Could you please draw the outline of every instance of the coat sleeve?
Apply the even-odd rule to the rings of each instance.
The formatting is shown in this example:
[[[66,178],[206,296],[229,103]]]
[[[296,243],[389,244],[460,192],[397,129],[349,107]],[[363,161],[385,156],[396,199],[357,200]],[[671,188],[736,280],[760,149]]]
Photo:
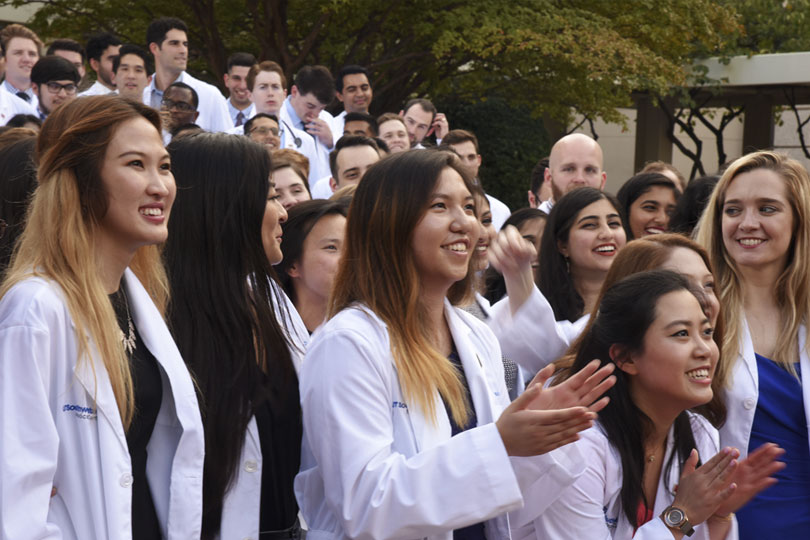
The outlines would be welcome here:
[[[556,321],[552,307],[536,286],[530,296],[513,316],[507,296],[492,306],[491,315],[487,322],[499,341],[504,356],[514,361],[531,373],[535,373],[564,354],[573,340],[581,333],[588,318],[582,318],[573,323],[566,321]]]
[[[49,407],[49,382],[51,358],[50,338],[46,329],[21,325],[0,324],[0,540],[54,539],[62,536],[56,525],[47,522],[54,476],[56,471],[59,439],[53,416]]]
[[[393,422],[393,415],[419,414],[412,404],[392,403],[397,378],[390,375],[390,356],[381,344],[361,330],[342,329],[320,336],[311,343],[302,371],[302,403],[305,433],[322,478],[326,502],[342,528],[342,534],[351,538],[382,539],[426,537],[483,521],[518,507],[522,502],[519,486],[497,429],[493,423],[475,428],[407,457],[393,448],[395,441],[406,445],[415,438],[407,421]]]

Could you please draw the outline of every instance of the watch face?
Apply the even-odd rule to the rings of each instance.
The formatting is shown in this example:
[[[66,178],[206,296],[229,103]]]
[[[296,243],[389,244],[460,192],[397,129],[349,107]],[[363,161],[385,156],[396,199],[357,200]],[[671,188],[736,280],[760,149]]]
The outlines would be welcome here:
[[[672,526],[675,527],[680,526],[684,519],[684,515],[683,511],[677,508],[670,508],[665,515],[665,520],[668,526]]]

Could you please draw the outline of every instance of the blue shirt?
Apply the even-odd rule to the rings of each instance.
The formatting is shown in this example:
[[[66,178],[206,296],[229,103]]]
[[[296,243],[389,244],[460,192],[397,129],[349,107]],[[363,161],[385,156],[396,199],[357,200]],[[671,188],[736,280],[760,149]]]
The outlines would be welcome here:
[[[800,364],[796,363],[795,367],[799,379],[770,359],[756,354],[759,383],[759,395],[748,448],[749,454],[767,442],[776,443],[787,451],[781,459],[787,466],[774,475],[778,482],[758,495],[737,512],[740,540],[784,540],[806,538],[810,532],[810,450],[808,446],[808,430],[803,399]]]

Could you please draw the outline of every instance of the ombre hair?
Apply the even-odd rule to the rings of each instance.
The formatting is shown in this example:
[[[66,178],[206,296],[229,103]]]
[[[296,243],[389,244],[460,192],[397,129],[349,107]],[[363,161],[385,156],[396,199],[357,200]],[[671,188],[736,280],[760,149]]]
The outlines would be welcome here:
[[[38,161],[38,183],[28,213],[26,226],[20,238],[0,294],[0,298],[17,283],[34,276],[54,281],[59,285],[74,323],[78,347],[77,362],[89,361],[92,342],[108,374],[125,430],[129,428],[134,412],[133,382],[128,360],[120,339],[120,329],[111,303],[100,276],[95,238],[108,207],[108,195],[104,187],[101,172],[108,146],[118,128],[128,120],[143,118],[155,127],[157,137],[161,126],[158,112],[144,105],[115,96],[94,96],[74,100],[56,109],[45,122],[36,149]],[[156,245],[139,247],[129,264],[163,314],[168,298],[167,280]]]
[[[345,244],[334,285],[327,316],[331,317],[355,303],[364,304],[387,324],[391,349],[405,396],[419,405],[428,418],[435,418],[436,410],[434,392],[438,391],[448,404],[454,420],[464,426],[470,413],[457,368],[431,344],[432,329],[425,308],[420,301],[421,281],[414,259],[412,247],[414,230],[427,211],[432,194],[443,170],[450,168],[459,174],[472,194],[475,185],[456,155],[439,151],[420,151],[394,154],[373,165],[365,174],[355,193],[347,219]],[[454,305],[468,301],[472,292],[474,269],[471,256],[466,277],[450,286],[447,297]]]
[[[807,227],[810,214],[810,177],[804,167],[797,161],[783,154],[767,151],[762,151],[746,155],[734,161],[721,177],[696,228],[695,238],[707,251],[713,263],[718,284],[718,296],[726,314],[726,330],[723,342],[723,350],[732,363],[736,361],[740,351],[744,320],[742,276],[737,265],[725,248],[722,232],[722,218],[727,190],[737,176],[758,169],[772,170],[784,181],[786,198],[793,213],[792,241],[788,251],[786,264],[774,285],[777,304],[780,308],[783,331],[779,333],[772,359],[794,375],[796,371],[793,365],[799,355],[798,340],[800,328],[810,314],[810,232]],[[721,383],[727,384],[731,365],[726,367]]]

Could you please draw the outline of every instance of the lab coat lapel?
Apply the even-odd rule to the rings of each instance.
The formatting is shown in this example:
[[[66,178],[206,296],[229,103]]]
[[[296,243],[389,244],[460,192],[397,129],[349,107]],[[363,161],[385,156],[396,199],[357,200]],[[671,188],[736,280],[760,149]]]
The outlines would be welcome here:
[[[479,351],[475,348],[476,337],[472,335],[471,328],[463,320],[461,316],[447,301],[445,307],[445,315],[460,359],[463,366],[479,425],[487,424],[496,420],[497,405],[493,399],[494,395],[488,383],[486,369]]]
[[[805,415],[805,420],[808,426],[808,432],[810,435],[810,356],[808,356],[806,334],[807,330],[804,324],[799,329],[798,341],[800,357],[800,367],[802,379],[802,386],[803,400]],[[810,438],[807,443],[810,445]]]
[[[103,363],[99,360],[100,356],[94,343],[90,342],[90,359],[84,358],[75,364],[74,371],[76,378],[91,398],[97,411],[97,418],[102,418],[109,424],[123,448],[124,452],[128,452],[128,448],[125,434],[117,403],[112,388],[108,373]]]
[[[747,371],[753,382],[754,389],[758,394],[758,371],[752,339],[747,321],[743,316],[742,325],[742,329],[743,331],[741,343],[741,348],[738,354],[740,355]]]

